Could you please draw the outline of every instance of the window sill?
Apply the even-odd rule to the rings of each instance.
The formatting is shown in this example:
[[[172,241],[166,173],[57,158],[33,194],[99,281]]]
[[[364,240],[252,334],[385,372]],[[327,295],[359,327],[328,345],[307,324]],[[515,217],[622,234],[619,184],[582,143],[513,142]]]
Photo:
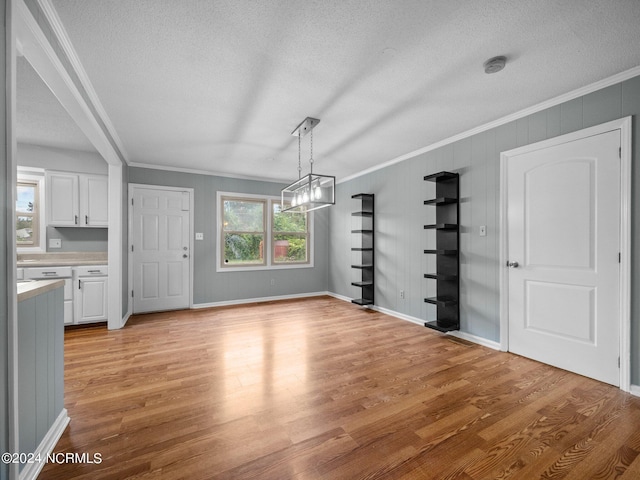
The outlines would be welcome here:
[[[249,271],[265,271],[284,270],[295,269],[312,268],[314,267],[313,263],[306,263],[302,264],[273,265],[257,265],[237,266],[223,267],[219,266],[215,269],[217,273],[233,273]]]

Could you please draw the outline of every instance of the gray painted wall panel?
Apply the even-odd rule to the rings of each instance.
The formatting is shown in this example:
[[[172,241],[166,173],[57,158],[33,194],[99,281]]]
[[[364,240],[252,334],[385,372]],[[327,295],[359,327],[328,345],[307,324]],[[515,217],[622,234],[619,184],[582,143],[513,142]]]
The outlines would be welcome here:
[[[347,198],[365,185],[371,186],[367,193],[375,193],[379,211],[376,280],[376,305],[425,320],[432,320],[435,314],[421,300],[434,292],[422,276],[431,267],[422,250],[428,247],[428,237],[413,226],[427,223],[433,207],[423,206],[421,202],[430,196],[429,187],[422,179],[424,175],[443,170],[458,171],[461,175],[461,321],[462,331],[493,341],[499,342],[499,212],[500,152],[629,115],[634,115],[632,211],[632,291],[636,292],[640,283],[640,258],[637,249],[640,237],[640,197],[637,192],[640,184],[640,168],[635,164],[640,156],[640,124],[637,117],[640,113],[640,76],[572,100],[394,165],[338,185],[339,203],[330,212],[331,231],[330,246],[332,264],[329,277],[329,290],[352,297],[350,288],[343,286],[350,273],[343,266],[344,250],[350,243],[344,217],[352,209]],[[640,301],[632,294],[632,383],[640,384]],[[416,296],[413,292],[402,302],[395,301],[400,279],[403,283],[421,284],[421,290]],[[411,232],[423,242],[418,246],[403,238],[401,231]],[[477,230],[481,224],[487,224],[487,237],[479,237]],[[415,265],[420,265],[422,270],[416,275]],[[394,198],[403,198],[399,205]]]
[[[327,290],[328,260],[328,208],[314,212],[315,241],[314,248],[315,268],[216,273],[216,250],[218,243],[216,236],[216,226],[218,211],[216,204],[216,195],[218,191],[279,196],[282,185],[273,183],[213,176],[130,167],[128,171],[128,181],[132,183],[190,188],[194,188],[194,232],[204,232],[204,241],[194,241],[194,304],[204,304],[227,301],[316,292]],[[273,278],[275,285],[270,285]]]
[[[583,97],[578,97],[580,98],[573,99],[560,105],[561,109],[561,133],[564,134],[581,129],[583,124]]]
[[[63,402],[64,380],[63,347],[64,326],[63,299],[63,287],[56,289],[18,303],[19,420],[20,430],[19,438],[20,450],[23,454],[34,452],[54,423],[64,407]]]
[[[585,128],[607,122],[621,117],[622,111],[622,107],[621,84],[617,84],[612,86],[602,89],[587,95],[583,99],[583,128]]]

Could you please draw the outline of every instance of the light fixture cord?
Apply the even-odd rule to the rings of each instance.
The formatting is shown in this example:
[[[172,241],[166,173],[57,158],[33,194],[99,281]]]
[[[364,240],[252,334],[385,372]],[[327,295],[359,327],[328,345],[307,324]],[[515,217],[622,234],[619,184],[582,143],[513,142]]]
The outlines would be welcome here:
[[[298,166],[299,180],[301,177],[301,136],[299,131],[298,133]]]
[[[313,162],[314,164],[313,155],[313,128],[310,132],[310,172],[312,175],[313,171]]]

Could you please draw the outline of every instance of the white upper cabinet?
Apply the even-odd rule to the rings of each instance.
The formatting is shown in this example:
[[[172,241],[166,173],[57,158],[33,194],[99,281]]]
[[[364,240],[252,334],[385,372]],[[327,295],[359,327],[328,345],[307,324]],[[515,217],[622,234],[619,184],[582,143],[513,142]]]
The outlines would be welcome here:
[[[101,175],[80,175],[80,216],[84,226],[95,227],[108,227],[108,177]]]
[[[46,171],[46,200],[47,224],[51,226],[62,227],[108,227],[108,177],[104,175],[93,175]]]

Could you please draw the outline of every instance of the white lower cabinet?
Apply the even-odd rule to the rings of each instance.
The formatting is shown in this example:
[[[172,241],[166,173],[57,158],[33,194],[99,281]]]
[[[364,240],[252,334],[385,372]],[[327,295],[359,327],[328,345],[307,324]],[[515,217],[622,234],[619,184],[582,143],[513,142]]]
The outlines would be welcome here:
[[[85,323],[106,321],[108,317],[108,297],[107,293],[108,273],[106,266],[91,266],[89,267],[74,267],[74,283],[76,288],[74,297],[75,309],[75,324]]]
[[[105,264],[95,266],[61,266],[24,268],[18,270],[25,280],[64,279],[64,325],[108,321],[108,298],[107,294],[108,274],[108,268]]]

